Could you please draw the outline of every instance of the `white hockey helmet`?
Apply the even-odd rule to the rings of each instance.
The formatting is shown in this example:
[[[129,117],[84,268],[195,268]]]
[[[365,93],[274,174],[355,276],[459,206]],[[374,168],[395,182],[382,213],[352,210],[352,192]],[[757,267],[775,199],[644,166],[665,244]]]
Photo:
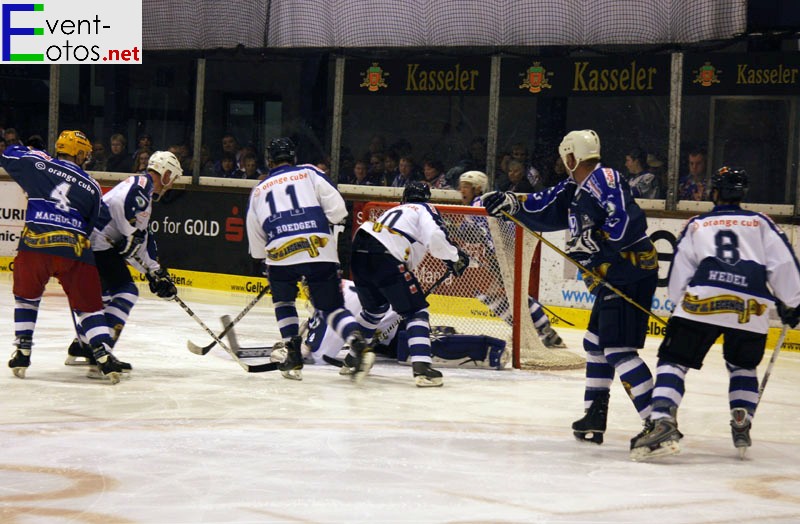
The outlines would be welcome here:
[[[152,170],[160,175],[162,184],[166,187],[170,187],[184,173],[180,164],[177,158],[172,152],[166,151],[156,151],[150,156],[147,167],[147,171]],[[165,176],[169,170],[169,176]]]
[[[565,135],[559,147],[559,154],[565,166],[571,172],[583,161],[591,159],[600,159],[600,139],[596,132],[592,130],[580,130],[578,131],[572,131]],[[569,154],[573,155],[576,161],[576,165],[571,171],[568,167],[567,158]]]
[[[459,183],[470,183],[476,191],[482,193],[488,188],[488,178],[486,174],[480,171],[473,170],[471,171],[467,171],[462,174],[459,179]]]

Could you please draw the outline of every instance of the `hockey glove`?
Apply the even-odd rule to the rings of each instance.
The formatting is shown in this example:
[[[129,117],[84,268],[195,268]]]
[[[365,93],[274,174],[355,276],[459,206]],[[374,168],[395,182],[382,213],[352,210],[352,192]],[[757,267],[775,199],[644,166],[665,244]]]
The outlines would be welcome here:
[[[510,192],[500,192],[494,191],[482,195],[481,200],[483,205],[486,209],[487,213],[493,216],[503,218],[503,212],[514,215],[520,210],[520,201],[514,193]]]
[[[460,277],[466,270],[469,265],[470,261],[469,257],[466,252],[462,251],[459,247],[458,250],[458,260],[454,262],[447,260],[446,263],[448,268],[456,277]]]
[[[119,254],[124,258],[128,258],[136,252],[140,245],[144,243],[145,239],[145,231],[137,229],[133,234],[123,239],[115,246]]]
[[[161,298],[167,300],[173,300],[177,295],[177,289],[170,276],[165,268],[160,268],[160,269],[147,273],[146,276],[149,282],[149,287],[151,292]]]
[[[573,260],[585,266],[590,266],[594,258],[601,251],[602,233],[594,229],[587,229],[577,236],[572,238],[567,242],[566,251]]]
[[[795,328],[800,320],[800,308],[798,307],[792,308],[787,306],[781,302],[777,302],[777,310],[782,322],[792,328]]]

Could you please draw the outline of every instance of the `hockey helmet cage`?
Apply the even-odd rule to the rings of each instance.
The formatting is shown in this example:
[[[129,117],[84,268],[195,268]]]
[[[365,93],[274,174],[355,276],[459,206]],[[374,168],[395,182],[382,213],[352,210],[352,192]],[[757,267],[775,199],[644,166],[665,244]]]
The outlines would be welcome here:
[[[406,186],[403,192],[402,203],[424,203],[429,201],[431,197],[431,190],[428,184],[417,181],[413,181]]]
[[[748,176],[744,168],[723,166],[711,178],[711,189],[718,189],[718,199],[722,201],[740,201],[746,193],[748,188]]]
[[[170,186],[184,173],[180,164],[177,158],[172,152],[166,151],[156,151],[150,156],[146,170],[153,170],[161,176],[161,181],[164,186]],[[170,171],[170,175],[165,178],[166,171]]]
[[[62,154],[75,157],[81,152],[84,152],[87,156],[91,153],[92,149],[91,143],[83,132],[76,130],[66,130],[61,132],[56,142],[56,154]]]
[[[459,183],[470,183],[476,191],[484,192],[488,186],[488,178],[486,174],[480,171],[467,171],[462,174],[459,179]]]
[[[295,146],[291,139],[287,137],[278,138],[272,139],[268,145],[267,152],[268,160],[273,163],[288,162],[294,164],[296,160],[296,151]]]
[[[586,160],[593,159],[600,159],[600,139],[596,132],[592,130],[581,130],[577,131],[572,131],[565,135],[559,147],[559,154],[565,166],[568,166],[567,158],[569,154],[573,154],[577,163],[576,165]]]

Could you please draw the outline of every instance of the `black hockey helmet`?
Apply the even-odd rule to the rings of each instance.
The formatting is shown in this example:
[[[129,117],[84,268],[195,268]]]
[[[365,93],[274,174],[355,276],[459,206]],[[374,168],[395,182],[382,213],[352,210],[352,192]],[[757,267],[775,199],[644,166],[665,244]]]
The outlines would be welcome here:
[[[404,188],[402,199],[402,203],[420,202],[424,203],[429,201],[431,196],[431,191],[429,186],[422,182],[416,181],[412,181]]]
[[[296,153],[295,146],[290,138],[286,137],[272,139],[268,145],[267,150],[268,160],[274,163],[287,162],[294,164]]]
[[[741,201],[748,189],[748,177],[746,172],[743,168],[723,166],[711,178],[711,189],[718,189],[718,194],[717,198],[722,201]]]

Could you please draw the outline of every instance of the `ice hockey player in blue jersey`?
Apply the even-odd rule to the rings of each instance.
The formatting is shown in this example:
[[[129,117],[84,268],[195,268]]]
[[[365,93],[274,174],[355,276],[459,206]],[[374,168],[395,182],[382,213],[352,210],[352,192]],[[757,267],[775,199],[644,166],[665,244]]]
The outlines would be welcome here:
[[[445,261],[450,271],[456,276],[463,274],[469,263],[468,255],[450,242],[437,211],[427,203],[431,195],[429,186],[421,182],[411,182],[404,188],[402,203],[386,212],[374,221],[366,221],[358,229],[353,240],[351,266],[357,293],[363,309],[359,322],[365,326],[365,337],[369,340],[390,306],[406,319],[413,373],[416,385],[420,387],[434,387],[443,385],[442,373],[432,367],[428,305],[422,288],[413,271],[427,253]]]
[[[543,344],[547,347],[561,348],[566,347],[561,338],[552,326],[550,320],[546,314],[542,305],[535,297],[528,295],[528,309],[535,328]],[[459,187],[463,204],[474,207],[482,207],[481,197],[488,186],[488,178],[485,173],[478,171],[467,171],[459,177]],[[483,303],[497,316],[510,325],[512,324],[512,314],[506,291],[501,282],[477,294],[477,298]],[[465,221],[469,229],[482,231],[478,235],[472,234],[472,237],[483,238],[485,243],[488,247],[494,247],[485,218],[481,217],[467,217]],[[494,266],[492,273],[499,276],[500,271],[494,258],[490,257],[488,262]]]
[[[156,151],[150,157],[145,174],[132,176],[119,183],[103,196],[98,220],[90,237],[103,292],[104,312],[115,344],[138,298],[138,289],[132,278],[127,265],[129,263],[146,276],[151,292],[163,299],[171,301],[177,294],[177,289],[166,269],[159,262],[155,240],[148,230],[153,201],[157,201],[176,181],[182,174],[181,164],[172,152]],[[75,339],[69,348],[66,365],[78,364],[83,357],[91,365],[92,359],[83,342]]]
[[[352,375],[356,382],[363,380],[374,362],[375,357],[365,340],[354,317],[344,306],[336,245],[331,226],[342,222],[347,216],[344,200],[325,174],[312,165],[295,165],[295,146],[289,138],[278,138],[271,141],[267,150],[270,167],[269,175],[251,191],[246,223],[251,256],[257,259],[265,259],[279,330],[287,348],[287,357],[280,367],[283,377],[301,381],[303,363],[298,315],[295,303],[298,293],[297,283],[304,277],[314,306],[323,312],[325,320],[351,347],[346,361],[356,370]]]
[[[676,306],[666,328],[666,335],[659,349],[656,382],[652,397],[651,431],[632,439],[630,456],[634,460],[647,460],[679,453],[682,435],[678,430],[677,412],[685,392],[685,377],[689,369],[700,369],[706,354],[719,336],[723,336],[723,354],[729,375],[728,395],[733,443],[742,458],[751,443],[749,432],[759,399],[756,367],[763,358],[769,324],[768,308],[777,301],[779,315],[785,324],[795,328],[800,318],[800,266],[791,246],[782,230],[767,215],[742,209],[740,205],[748,186],[747,173],[741,168],[723,167],[711,178],[711,198],[715,205],[712,211],[690,219],[679,237],[669,275],[668,289],[670,298]]]
[[[606,425],[610,387],[616,371],[642,421],[646,421],[650,413],[650,400],[653,384],[651,372],[638,353],[645,341],[649,311],[658,278],[657,252],[646,232],[646,219],[620,173],[600,163],[600,139],[592,129],[568,132],[559,146],[559,153],[570,176],[551,188],[519,198],[513,193],[494,192],[485,194],[482,199],[488,213],[500,217],[507,212],[533,230],[542,231],[569,230],[570,236],[567,246],[568,255],[593,273],[583,273],[584,281],[595,297],[584,342],[587,357],[584,402],[585,416],[572,424],[574,435],[578,440],[602,444]],[[642,307],[642,311],[597,281],[596,276],[604,279]]]
[[[101,188],[80,166],[88,159],[92,145],[82,132],[71,130],[61,132],[56,143],[56,158],[50,157],[45,151],[28,149],[18,145],[10,146],[0,158],[0,164],[27,194],[28,203],[24,228],[21,234],[13,271],[15,304],[14,318],[16,343],[9,365],[16,377],[24,378],[29,365],[40,302],[50,277],[57,277],[67,297],[79,331],[86,333],[92,356],[99,366],[99,371],[114,384],[118,383],[124,366],[110,352],[113,344],[103,311],[100,283],[89,237],[98,219],[101,197]]]

